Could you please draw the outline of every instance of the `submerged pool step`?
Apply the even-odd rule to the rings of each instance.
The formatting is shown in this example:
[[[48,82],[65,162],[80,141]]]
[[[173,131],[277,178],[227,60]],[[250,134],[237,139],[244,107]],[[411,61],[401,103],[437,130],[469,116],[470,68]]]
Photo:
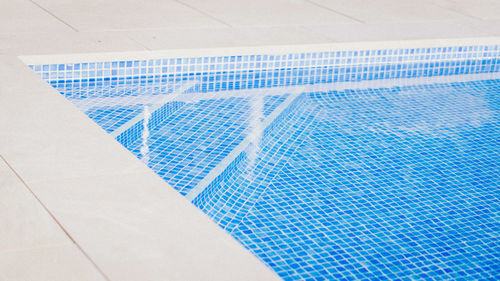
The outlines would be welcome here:
[[[183,195],[187,194],[201,180],[245,139],[250,130],[248,126],[252,127],[252,120],[263,119],[274,111],[289,96],[290,89],[285,89],[281,93],[275,90],[267,91],[260,89],[234,92],[220,92],[216,95],[201,93],[192,93],[180,95],[174,100],[158,111],[156,118],[149,125],[149,135],[146,142],[149,149],[147,157],[148,166]],[[140,121],[134,128],[127,131],[128,137],[124,135],[120,136],[120,141],[139,158],[143,159],[144,155],[140,150],[144,145],[140,130],[144,129],[144,124]],[[253,114],[257,100],[262,102],[257,111]]]
[[[244,151],[248,148],[254,138],[252,135],[248,135],[239,145],[234,148],[232,152],[228,155],[213,169],[192,189],[184,196],[190,201],[192,201],[209,186],[211,182],[217,178],[223,171],[227,169],[230,164]],[[261,126],[262,130],[265,130],[292,102],[298,98],[300,94],[304,92],[306,87],[297,87],[295,91],[294,91],[269,115],[263,120]]]
[[[194,87],[198,83],[195,81],[189,81],[189,82],[181,86],[170,94],[165,97],[161,99],[150,107],[149,110],[152,114],[166,104],[166,103],[174,101],[179,95],[185,92]],[[110,133],[114,138],[116,138],[136,124],[144,119],[144,117],[141,113]]]

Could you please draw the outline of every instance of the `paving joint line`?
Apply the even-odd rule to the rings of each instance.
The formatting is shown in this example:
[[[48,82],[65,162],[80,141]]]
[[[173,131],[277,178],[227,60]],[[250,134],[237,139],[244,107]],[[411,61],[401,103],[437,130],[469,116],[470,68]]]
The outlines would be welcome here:
[[[80,31],[74,27],[57,16],[50,11],[39,4],[33,0],[29,0],[30,2],[38,7],[59,21],[73,30],[73,31],[78,32]]]
[[[183,2],[184,1],[178,0],[173,0],[176,2],[197,12],[205,16],[209,17],[209,18],[218,22],[226,26],[227,27],[233,27],[233,26],[226,22],[217,18],[218,17],[213,16],[210,14],[193,6]]]
[[[43,208],[55,222],[58,226],[72,242],[102,276],[106,281],[112,281],[104,272],[94,261],[89,255],[76,241],[69,233],[61,223],[55,216],[41,200],[34,192],[24,180],[20,175],[10,164],[3,155],[0,155],[1,159],[16,176],[22,183]]]
[[[329,11],[345,17],[362,24],[366,24],[367,23],[361,20],[344,13],[338,11],[323,5],[315,2],[311,0],[307,0],[305,1],[311,4],[320,8],[322,8]]]

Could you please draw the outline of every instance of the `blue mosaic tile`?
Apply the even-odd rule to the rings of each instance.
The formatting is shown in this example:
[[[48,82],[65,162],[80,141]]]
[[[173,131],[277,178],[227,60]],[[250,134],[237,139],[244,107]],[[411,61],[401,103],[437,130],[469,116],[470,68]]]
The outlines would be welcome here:
[[[42,65],[30,66],[46,80],[55,85],[64,84],[70,81],[101,83],[111,80],[122,81],[138,80],[142,83],[164,85],[165,80],[199,80],[199,91],[207,92],[240,89],[249,89],[280,86],[349,81],[417,77],[425,77],[456,74],[481,73],[498,71],[500,46],[467,46],[397,49],[296,53],[277,55],[251,55],[239,56],[157,59],[138,61],[123,61],[88,63]]]
[[[500,80],[491,81],[388,89],[373,89],[348,93],[316,93],[308,95],[317,105],[309,110],[316,116],[313,126],[287,162],[271,173],[258,199],[243,203],[252,205],[235,227],[226,220],[214,216],[222,226],[286,280],[320,280],[332,278],[346,280],[448,279],[457,280],[493,280],[499,277],[500,252],[498,230],[500,167],[499,138]],[[230,178],[245,177],[242,173],[235,172]],[[242,189],[240,183],[235,180],[235,188]],[[295,145],[298,140],[286,140]]]
[[[31,66],[46,80],[111,135],[285,280],[498,280],[500,276],[500,189],[500,97],[500,79],[494,78],[446,82],[450,75],[468,77],[472,74],[500,72],[500,48],[496,46],[457,46],[457,47],[345,51],[311,53],[163,59]],[[382,86],[370,87],[355,83],[345,89],[334,89],[339,82],[383,80]],[[418,78],[419,83],[408,82],[403,86],[394,84],[400,78]],[[437,76],[443,79],[430,82],[424,79]]]

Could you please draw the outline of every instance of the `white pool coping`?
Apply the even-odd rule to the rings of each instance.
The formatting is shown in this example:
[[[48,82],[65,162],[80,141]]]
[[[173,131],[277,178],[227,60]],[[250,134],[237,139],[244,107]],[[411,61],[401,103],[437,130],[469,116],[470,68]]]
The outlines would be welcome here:
[[[307,51],[354,50],[376,48],[435,47],[500,44],[500,37],[368,42],[224,48],[216,48],[76,54],[33,56],[0,55],[0,153],[10,168],[2,168],[17,175],[46,208],[40,212],[53,217],[56,223],[45,227],[60,236],[55,240],[43,238],[32,243],[59,251],[61,245],[65,245],[63,255],[79,257],[58,260],[51,272],[66,266],[88,268],[92,279],[117,280],[280,280],[274,273],[184,198],[98,126],[28,68],[25,64],[93,62],[99,61],[254,54],[276,54]],[[87,280],[80,276],[71,276],[71,271],[55,276],[53,280]],[[42,226],[25,224],[25,232],[42,231]],[[1,253],[0,258],[13,256]],[[36,252],[43,260],[47,256]],[[26,249],[35,252],[37,247]],[[13,264],[22,267],[28,264]]]
[[[500,44],[500,37],[481,37],[477,38],[462,38],[407,40],[350,42],[315,44],[283,45],[255,46],[224,48],[171,49],[167,50],[93,53],[75,54],[39,55],[22,55],[18,57],[28,65],[97,62],[124,61],[156,59],[175,58],[187,58],[208,57],[229,56],[265,54],[270,55],[278,55],[294,53],[313,52],[366,50],[383,49],[424,48],[459,46],[490,45],[495,45]]]

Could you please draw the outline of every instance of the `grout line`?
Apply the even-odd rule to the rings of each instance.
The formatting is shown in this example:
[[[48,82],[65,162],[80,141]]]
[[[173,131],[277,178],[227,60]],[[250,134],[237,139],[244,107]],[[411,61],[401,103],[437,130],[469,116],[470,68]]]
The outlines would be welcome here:
[[[56,223],[59,227],[66,235],[76,246],[90,262],[95,268],[103,277],[105,280],[110,281],[110,280],[107,276],[100,268],[74,239],[69,233],[62,225],[55,216],[40,199],[33,191],[18,173],[7,161],[1,154],[0,157],[3,161],[29,191],[39,203],[42,207]]]
[[[55,64],[51,56],[45,55],[40,56],[31,56],[27,58],[43,59],[40,61],[26,61],[22,57],[23,62],[29,66],[33,66],[45,64]],[[313,67],[335,67],[335,68],[352,66],[352,63],[341,63],[321,62],[323,63],[318,63]],[[160,58],[165,59],[165,56],[161,57],[160,56],[156,57],[147,56],[143,58],[130,57],[126,58],[111,58],[106,60],[102,60],[102,62],[110,61],[125,60],[129,61],[134,60],[139,60],[156,59]],[[472,57],[466,57],[464,58],[456,58],[434,59],[432,61],[437,63],[456,62],[468,62]],[[296,69],[307,66],[302,66],[294,65],[281,68],[277,68],[273,66],[268,66],[259,68],[258,71],[270,71],[290,69]],[[128,76],[124,75],[114,76],[110,74],[110,75],[101,76],[93,75],[87,77],[84,79],[95,79],[109,77],[127,78],[128,77],[137,78],[137,75]],[[413,59],[405,61],[399,61],[396,63],[414,64],[430,61],[427,57],[423,59]],[[154,74],[159,76],[175,74],[187,74],[194,73],[188,71],[172,72],[166,71],[168,72],[161,72]],[[70,80],[79,81],[84,78],[78,77],[72,78],[60,78],[46,79],[46,82],[50,82],[64,80]],[[497,59],[497,55],[486,55],[482,56],[473,57],[473,60],[490,59]],[[393,65],[396,61],[388,61],[376,63],[377,66],[388,66]],[[376,65],[372,62],[363,62],[354,64],[359,67]],[[66,64],[89,62],[88,61],[77,61],[57,62]],[[240,71],[252,71],[256,68],[248,66],[250,67],[238,69]],[[96,60],[91,62],[101,62],[101,60]],[[156,53],[156,51],[150,51],[150,53]],[[153,77],[153,74],[149,75]]]
[[[230,24],[225,22],[226,21],[221,20],[214,16],[208,13],[193,6],[183,2],[182,0],[173,0],[176,2],[180,4],[206,16],[226,26],[227,27],[232,27]]]
[[[304,0],[307,2],[318,7],[322,8],[337,14],[345,17],[362,24],[366,24],[367,23],[363,21],[353,17],[347,14],[340,12],[328,7],[315,2],[312,0]]]
[[[241,153],[245,151],[252,141],[253,136],[249,134],[243,141],[239,144],[208,173],[203,179],[199,181],[197,185],[188,192],[184,197],[191,202],[199,195],[221,174],[226,170],[229,166]],[[272,124],[273,121],[295,100],[305,91],[306,86],[302,86],[300,87],[295,87],[292,92],[288,92],[285,94],[290,94],[274,111],[263,120],[261,124],[263,131]]]
[[[56,19],[73,30],[73,31],[78,32],[80,31],[78,30],[74,27],[57,16],[36,2],[34,1],[36,0],[29,0],[30,2],[38,7]]]
[[[490,73],[452,75],[428,77],[386,79],[355,81],[323,83],[319,83],[307,86],[310,91],[327,91],[332,90],[341,91],[347,89],[367,89],[384,87],[389,81],[395,86],[422,85],[436,83],[446,83],[465,82],[479,80],[500,79],[500,72],[494,72]],[[293,92],[297,86],[275,86],[277,87],[232,90],[204,93],[192,93],[180,95],[178,94],[165,102],[171,102],[194,103],[204,100],[225,99],[234,97],[239,98],[247,98],[265,96],[274,96],[281,95],[285,92]],[[144,104],[143,100],[152,101],[156,103],[161,102],[164,98],[154,95],[145,95],[140,99],[131,99],[122,97],[108,98],[110,97],[100,98],[85,98],[92,102],[82,102],[74,99],[72,103],[82,111],[86,111],[93,107],[98,107],[107,104],[132,105]],[[175,90],[169,95],[173,94]]]

